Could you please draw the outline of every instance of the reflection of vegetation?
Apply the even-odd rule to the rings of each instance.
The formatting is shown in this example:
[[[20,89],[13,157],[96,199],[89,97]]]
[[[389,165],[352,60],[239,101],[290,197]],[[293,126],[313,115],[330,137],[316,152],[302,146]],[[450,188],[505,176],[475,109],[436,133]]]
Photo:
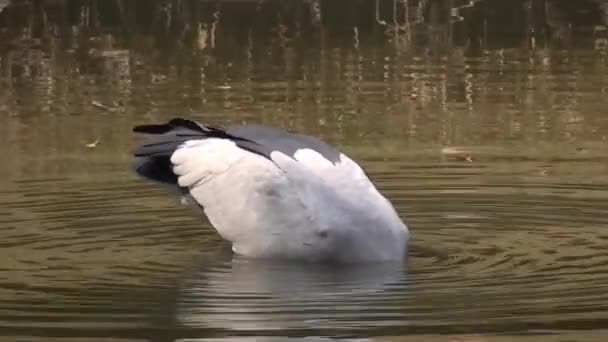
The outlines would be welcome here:
[[[303,0],[296,1],[260,0],[201,1],[197,0],[90,0],[38,1],[28,2],[15,0],[7,8],[0,8],[0,25],[6,28],[23,29],[38,38],[60,31],[64,33],[75,30],[102,33],[111,32],[122,37],[137,34],[161,34],[177,43],[199,44],[205,39],[205,44],[213,43],[217,30],[239,36],[250,29],[275,33],[288,40],[321,32],[329,38],[346,34],[356,40],[365,37],[377,39],[378,34],[398,40],[424,44],[430,42],[440,42],[444,44],[490,44],[517,39],[532,39],[536,42],[551,39],[565,40],[574,37],[581,39],[590,31],[603,30],[608,20],[608,2],[601,0],[516,0],[512,1],[486,0]],[[200,36],[201,32],[208,34],[203,40]]]
[[[98,148],[86,150],[95,154],[113,143],[124,147],[132,137],[112,129],[99,133],[109,126],[129,127],[145,113],[148,121],[177,113],[207,111],[222,113],[221,120],[242,120],[245,111],[257,119],[318,134],[339,134],[356,139],[381,131],[415,138],[419,141],[444,144],[465,144],[498,139],[574,139],[578,136],[606,139],[600,114],[607,105],[599,91],[607,84],[605,5],[598,1],[409,0],[195,1],[76,0],[71,1],[14,1],[0,12],[0,140],[0,146],[13,148],[6,142],[21,138],[17,128],[32,126],[30,121],[44,114],[55,116],[38,138],[37,146],[16,146],[28,154],[46,153],[38,147],[54,145],[60,151],[79,151],[88,143],[100,140]],[[89,125],[72,118],[112,114],[113,119]]]

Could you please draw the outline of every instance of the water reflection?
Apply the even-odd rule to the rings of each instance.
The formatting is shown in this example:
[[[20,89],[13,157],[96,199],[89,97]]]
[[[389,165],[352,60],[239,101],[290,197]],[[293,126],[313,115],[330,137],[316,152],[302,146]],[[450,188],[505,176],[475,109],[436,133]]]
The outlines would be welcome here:
[[[89,341],[113,339],[166,341],[263,335],[281,340],[285,336],[347,336],[384,340],[407,338],[423,340],[454,340],[501,341],[605,340],[608,317],[608,218],[608,143],[608,69],[605,1],[367,1],[300,1],[224,2],[188,1],[88,1],[0,1],[0,238],[0,331],[9,339],[33,341],[72,338]],[[127,171],[135,141],[129,129],[137,124],[162,121],[178,114],[209,123],[253,122],[274,125],[318,136],[338,145],[360,162],[412,228],[412,249],[407,268],[336,269],[261,263],[234,259],[208,224],[197,219],[170,194],[138,180]]]
[[[221,264],[203,265],[180,281],[176,313],[179,324],[184,327],[225,329],[230,331],[265,332],[283,329],[322,330],[338,329],[343,330],[362,329],[368,320],[374,321],[375,326],[387,324],[387,308],[396,306],[395,299],[406,300],[405,270],[402,265],[393,263],[361,266],[338,266],[246,260],[240,257]],[[408,313],[393,314],[393,320]]]

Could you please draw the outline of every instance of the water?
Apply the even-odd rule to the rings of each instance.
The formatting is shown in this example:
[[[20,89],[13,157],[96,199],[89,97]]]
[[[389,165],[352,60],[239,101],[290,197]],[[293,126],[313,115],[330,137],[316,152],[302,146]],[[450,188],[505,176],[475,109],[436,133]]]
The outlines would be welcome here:
[[[108,19],[110,9],[58,7],[45,7],[47,26],[39,23],[40,11],[8,6],[0,16],[0,144],[0,335],[4,341],[104,341],[109,339],[136,341],[250,340],[253,336],[281,342],[286,336],[421,341],[603,341],[608,334],[608,147],[608,63],[601,21],[590,36],[586,26],[574,26],[569,42],[561,36],[546,38],[522,34],[516,45],[511,37],[492,37],[492,21],[487,42],[463,44],[432,40],[451,35],[456,42],[463,36],[453,19],[395,34],[363,26],[342,33],[330,23],[296,37],[291,26],[239,23],[238,10],[224,12],[211,48],[212,24],[205,25],[177,40],[180,31],[133,28],[129,39]],[[289,128],[317,136],[337,145],[362,164],[381,191],[389,197],[412,230],[412,247],[406,266],[347,268],[253,261],[235,257],[207,223],[198,219],[167,192],[130,174],[130,151],[137,142],[130,131],[132,125],[166,120],[176,114],[215,124],[254,122]],[[66,12],[68,29],[56,18]],[[418,3],[411,3],[412,23]],[[101,23],[92,23],[97,10]],[[459,12],[469,19],[465,5]],[[302,25],[316,25],[313,17]]]

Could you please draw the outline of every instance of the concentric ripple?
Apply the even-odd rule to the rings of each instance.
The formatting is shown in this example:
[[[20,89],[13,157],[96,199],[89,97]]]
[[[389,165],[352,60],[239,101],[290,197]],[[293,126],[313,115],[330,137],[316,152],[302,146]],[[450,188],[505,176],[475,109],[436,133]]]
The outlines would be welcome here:
[[[391,199],[412,230],[412,245],[406,266],[394,264],[344,267],[256,261],[233,257],[228,245],[170,194],[139,181],[122,172],[112,173],[111,181],[85,177],[20,180],[3,184],[0,223],[3,228],[1,245],[4,263],[0,271],[0,327],[11,336],[47,336],[150,338],[156,337],[185,338],[262,335],[269,336],[387,336],[416,334],[539,333],[600,329],[608,325],[608,218],[602,215],[608,208],[608,184],[595,172],[602,172],[603,161],[569,160],[544,172],[547,166],[530,156],[514,162],[512,154],[495,152],[476,162],[442,160],[440,155],[386,154],[386,159],[376,161],[371,153],[358,156],[380,189]],[[569,169],[582,169],[585,182],[575,183],[568,178]]]

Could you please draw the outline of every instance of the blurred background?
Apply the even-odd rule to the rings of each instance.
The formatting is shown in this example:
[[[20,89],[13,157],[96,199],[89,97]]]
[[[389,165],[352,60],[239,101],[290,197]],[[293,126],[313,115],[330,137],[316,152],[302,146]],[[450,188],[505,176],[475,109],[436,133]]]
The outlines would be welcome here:
[[[207,113],[204,120],[235,121],[253,120],[279,124],[321,135],[375,138],[378,134],[398,134],[402,144],[500,144],[514,140],[545,142],[555,139],[574,139],[582,133],[587,140],[605,140],[605,95],[607,83],[608,3],[602,0],[512,0],[459,0],[209,1],[114,0],[110,1],[0,1],[0,149],[25,149],[27,154],[50,154],[56,147],[65,152],[80,149],[74,141],[95,141],[104,134],[103,145],[123,146],[132,137],[118,128],[180,114]]]

